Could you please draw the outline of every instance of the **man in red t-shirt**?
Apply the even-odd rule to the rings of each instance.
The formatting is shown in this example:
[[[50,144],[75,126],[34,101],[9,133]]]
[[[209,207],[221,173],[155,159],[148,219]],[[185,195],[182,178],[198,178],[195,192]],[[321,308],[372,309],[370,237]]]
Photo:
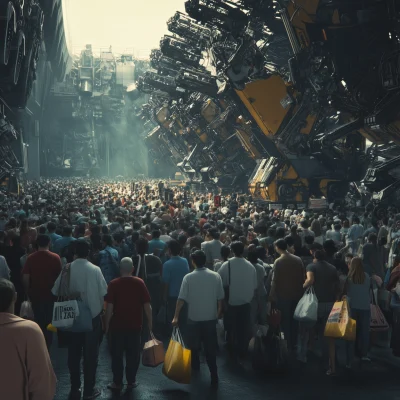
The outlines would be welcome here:
[[[54,297],[51,291],[57,278],[61,272],[62,266],[60,256],[49,251],[51,240],[48,235],[39,235],[36,242],[39,250],[28,257],[22,272],[24,289],[32,304],[35,321],[42,330],[45,337],[48,348],[52,342],[52,333],[47,330],[47,325],[52,322],[52,317],[54,301]]]
[[[143,280],[132,276],[133,270],[133,263],[131,258],[123,258],[120,263],[120,271],[121,277],[113,280],[109,284],[106,298],[107,304],[105,329],[106,333],[110,333],[112,362],[113,383],[107,386],[112,390],[121,390],[123,385],[123,356],[125,352],[126,364],[126,377],[129,390],[137,386],[136,376],[140,360],[140,351],[141,333],[143,322],[143,308],[145,312],[149,331],[152,331],[152,312],[149,292]]]

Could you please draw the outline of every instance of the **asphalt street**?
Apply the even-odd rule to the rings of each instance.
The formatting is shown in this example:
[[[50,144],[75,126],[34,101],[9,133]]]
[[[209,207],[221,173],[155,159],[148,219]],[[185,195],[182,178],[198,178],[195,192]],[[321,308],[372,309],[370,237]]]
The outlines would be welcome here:
[[[99,363],[97,373],[97,385],[102,391],[102,395],[98,399],[171,400],[203,399],[218,400],[278,399],[293,400],[352,400],[356,399],[371,400],[400,400],[400,361],[392,357],[389,349],[377,348],[373,349],[371,353],[372,362],[361,367],[357,362],[352,370],[344,369],[344,348],[339,348],[339,361],[341,365],[338,369],[338,374],[334,377],[327,377],[318,357],[313,355],[309,356],[308,363],[304,365],[293,361],[288,372],[282,375],[270,374],[259,374],[253,371],[250,364],[241,366],[229,364],[224,354],[219,354],[218,361],[220,380],[219,390],[215,391],[211,390],[209,384],[209,375],[207,366],[204,362],[201,367],[201,373],[192,379],[191,385],[181,385],[167,379],[162,373],[162,367],[150,368],[141,365],[139,371],[137,379],[139,386],[132,392],[114,396],[106,387],[112,380],[111,363],[106,343],[103,342],[100,351]],[[55,400],[67,400],[69,391],[69,375],[67,365],[67,351],[63,349],[58,349],[55,343],[51,352],[54,368],[58,378],[58,388]]]

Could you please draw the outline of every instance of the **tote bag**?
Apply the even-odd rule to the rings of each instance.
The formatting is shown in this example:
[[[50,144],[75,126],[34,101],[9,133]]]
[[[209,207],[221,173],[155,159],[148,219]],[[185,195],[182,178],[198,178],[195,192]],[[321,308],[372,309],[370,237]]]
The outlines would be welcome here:
[[[178,328],[174,328],[172,335],[165,357],[163,368],[163,374],[173,381],[184,384],[189,384],[191,380],[191,350],[185,348],[182,337]]]
[[[350,318],[349,313],[348,301],[345,295],[340,302],[335,302],[328,319],[327,323],[325,327],[324,335],[327,337],[342,339],[349,341],[355,341],[356,337],[356,321]]]
[[[295,310],[294,315],[294,319],[301,322],[316,322],[318,315],[318,301],[313,288],[311,285],[305,292],[303,296],[300,300]]]
[[[371,311],[370,330],[372,332],[379,332],[386,331],[390,328],[380,308],[377,304],[375,296],[375,292],[374,292],[371,287],[371,302],[370,307]]]

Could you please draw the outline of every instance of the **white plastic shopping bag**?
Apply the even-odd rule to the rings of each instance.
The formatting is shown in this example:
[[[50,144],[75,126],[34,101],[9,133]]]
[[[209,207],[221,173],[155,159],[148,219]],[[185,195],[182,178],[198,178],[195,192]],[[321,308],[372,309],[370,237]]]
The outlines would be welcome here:
[[[313,322],[317,321],[318,307],[318,300],[315,294],[313,287],[309,287],[305,292],[303,296],[300,300],[296,308],[294,315],[294,319],[301,322]]]
[[[75,318],[79,316],[79,308],[76,300],[67,300],[69,301],[56,302],[54,303],[53,312],[52,325],[56,328],[70,328],[74,325]]]

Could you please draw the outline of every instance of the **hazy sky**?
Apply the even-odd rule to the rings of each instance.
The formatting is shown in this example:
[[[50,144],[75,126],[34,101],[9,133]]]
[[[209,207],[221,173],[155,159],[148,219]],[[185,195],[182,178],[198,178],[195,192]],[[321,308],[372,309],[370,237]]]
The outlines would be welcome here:
[[[184,11],[184,0],[64,0],[64,15],[67,25],[67,35],[72,51],[77,52],[87,44],[92,44],[94,49],[107,48],[111,45],[115,52],[123,52],[124,50],[135,51],[135,55],[144,56],[153,48],[158,47],[160,39],[167,31],[166,22],[177,10]]]

